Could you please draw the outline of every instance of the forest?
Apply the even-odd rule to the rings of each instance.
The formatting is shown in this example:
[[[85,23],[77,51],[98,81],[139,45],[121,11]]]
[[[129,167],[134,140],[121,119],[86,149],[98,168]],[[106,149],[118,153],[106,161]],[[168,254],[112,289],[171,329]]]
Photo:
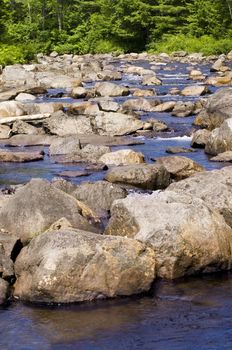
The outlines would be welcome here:
[[[54,50],[61,54],[66,53],[84,54],[89,53],[105,53],[110,52],[119,53],[148,51],[153,52],[170,52],[178,50],[185,50],[189,52],[202,52],[207,55],[227,52],[232,49],[232,0],[93,0],[0,0],[0,63],[4,65],[17,62],[25,62],[31,59],[38,52],[50,52]]]

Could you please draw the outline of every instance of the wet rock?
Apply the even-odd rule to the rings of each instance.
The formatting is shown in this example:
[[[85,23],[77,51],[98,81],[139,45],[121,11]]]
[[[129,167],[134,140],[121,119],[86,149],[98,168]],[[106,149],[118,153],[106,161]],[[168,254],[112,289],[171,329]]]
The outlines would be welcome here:
[[[210,77],[206,80],[205,84],[211,85],[214,86],[219,87],[227,85],[230,85],[232,82],[232,75],[230,71],[229,73],[227,73],[222,76]]]
[[[33,114],[40,114],[49,113],[51,114],[62,110],[63,109],[63,105],[60,103],[26,103],[28,104],[24,104],[24,108],[26,111],[28,115]]]
[[[22,244],[19,239],[15,236],[3,230],[1,230],[0,235],[0,276],[1,278],[7,280],[10,284],[14,283],[15,279],[14,268],[14,262],[22,247]]]
[[[121,136],[124,135],[130,134],[138,130],[143,128],[143,122],[134,117],[135,116],[128,115],[121,113],[111,113],[113,112],[105,113],[104,112],[100,115],[96,116],[94,121],[95,125],[94,127],[97,132],[101,135]]]
[[[161,165],[139,164],[135,165],[131,165],[118,167],[115,167],[109,170],[106,175],[106,180],[110,182],[115,183],[127,185],[149,190],[153,190],[165,188],[169,185],[170,181],[170,175],[165,168]]]
[[[0,162],[25,162],[38,161],[43,160],[44,156],[43,153],[39,152],[16,152],[4,151],[0,151]]]
[[[121,150],[113,152],[107,153],[100,157],[99,161],[105,164],[110,165],[114,165],[118,166],[120,165],[139,164],[144,163],[144,156],[142,153],[133,151],[134,150],[126,149],[125,150]]]
[[[64,171],[58,174],[58,176],[62,177],[73,178],[87,176],[91,175],[91,173],[83,170],[84,171],[75,171],[67,170],[69,171]]]
[[[169,91],[169,94],[172,95],[179,95],[181,92],[179,89],[174,87],[175,88],[171,88]]]
[[[170,190],[183,194],[189,194],[193,196],[201,198],[207,205],[216,210],[223,215],[226,222],[232,227],[232,167],[229,166],[219,170],[210,171],[199,173],[194,176],[176,183],[171,184],[169,187]]]
[[[129,91],[128,88],[125,87],[117,84],[106,82],[100,82],[102,83],[97,83],[95,86],[95,92],[97,96],[107,96],[112,97],[121,96],[125,96],[129,95]]]
[[[220,127],[213,130],[210,135],[206,144],[205,148],[205,152],[209,154],[214,155],[228,151],[232,151],[232,118],[228,119],[226,119],[221,125]]]
[[[160,100],[156,99],[155,100],[151,99],[148,99],[141,98],[137,99],[130,99],[126,101],[122,104],[122,110],[125,111],[143,111],[150,112],[155,111],[156,106],[160,104]]]
[[[162,121],[155,119],[149,119],[149,121],[152,125],[152,129],[157,132],[166,131],[168,128],[167,124]]]
[[[61,230],[45,233],[36,238],[26,247],[22,251],[17,259],[16,264],[17,281],[15,286],[14,295],[20,299],[33,302],[62,303],[79,302],[83,301],[136,294],[149,290],[150,287],[155,277],[155,265],[154,252],[143,244],[131,239],[119,237],[107,237],[77,230]]]
[[[104,81],[108,81],[113,80],[115,81],[123,79],[122,78],[122,74],[119,72],[115,70],[112,70],[106,69],[102,71],[97,74],[98,78]]]
[[[199,80],[201,80],[199,81],[204,80],[205,76],[203,74],[200,70],[196,69],[197,70],[191,70],[189,74],[189,78],[195,81]]]
[[[215,61],[210,70],[212,72],[216,72],[220,71],[221,67],[224,65],[224,61],[226,60],[222,59],[217,59],[219,60]]]
[[[209,130],[203,129],[201,130],[197,130],[192,136],[191,146],[195,148],[204,148],[206,144],[207,143],[211,133]]]
[[[57,136],[43,135],[26,135],[19,134],[21,135],[16,135],[12,136],[9,140],[5,141],[5,146],[16,147],[21,147],[40,146],[49,146],[56,137]]]
[[[195,150],[190,148],[180,147],[176,146],[178,147],[170,147],[166,149],[166,153],[174,154],[179,153],[188,153],[195,152]]]
[[[178,117],[187,117],[193,114],[194,113],[195,107],[194,103],[189,101],[187,102],[178,101],[175,106],[172,112],[172,115]]]
[[[172,179],[178,181],[191,176],[197,173],[198,172],[204,171],[204,168],[200,165],[191,159],[186,157],[180,156],[170,156],[166,157],[161,157],[156,159],[156,164],[160,166],[163,166],[170,174]]]
[[[58,155],[71,154],[77,152],[79,152],[81,148],[80,140],[75,136],[69,136],[62,138],[58,138],[54,140],[51,144],[49,148],[49,154],[52,155]]]
[[[40,179],[33,179],[28,184],[17,190],[14,195],[10,196],[0,209],[0,228],[8,231],[20,237],[24,242],[41,233],[50,227],[51,225],[62,217],[64,217],[71,223],[73,227],[95,232],[97,230],[91,225],[90,225],[87,219],[81,215],[81,210],[76,200],[62,191],[57,189],[48,182]]]
[[[72,89],[71,93],[71,97],[75,99],[84,98],[87,96],[87,90],[85,88],[81,87],[77,87],[73,89]]]
[[[61,111],[59,111],[52,114],[51,117],[46,119],[43,124],[47,131],[51,134],[59,136],[66,136],[74,134],[92,134],[93,132],[90,119],[84,116],[73,116],[71,117]]]
[[[18,94],[16,98],[15,99],[15,100],[20,102],[27,101],[32,101],[36,100],[36,97],[34,95],[27,93],[22,93]]]
[[[146,86],[155,85],[162,85],[162,81],[159,79],[154,75],[150,76],[144,76],[143,80],[142,81],[142,85]]]
[[[9,283],[1,278],[0,279],[0,305],[4,305],[2,304],[6,303],[10,293]]]
[[[205,109],[203,114],[201,113],[196,117],[195,124],[203,127],[207,127],[209,130],[213,130],[213,129],[221,126],[225,119],[231,118],[232,114],[232,88],[227,88],[219,90],[211,96],[206,104]]]
[[[108,112],[116,112],[118,111],[120,107],[118,103],[112,100],[102,100],[98,102],[98,103],[100,110]]]
[[[21,116],[25,114],[26,114],[25,111],[24,104],[23,106],[20,102],[14,101],[6,101],[4,102],[0,102],[0,117],[4,117]]]
[[[186,96],[201,96],[206,94],[209,93],[209,90],[207,86],[199,85],[195,85],[191,86],[188,86],[184,88],[181,92],[181,95]]]
[[[147,244],[154,249],[156,261],[157,275],[163,278],[173,279],[188,275],[199,273],[206,273],[230,269],[232,260],[231,251],[231,246],[232,230],[225,222],[222,216],[215,211],[211,209],[200,199],[189,195],[176,193],[169,190],[165,192],[156,192],[151,195],[131,195],[124,199],[115,201],[111,209],[112,216],[106,230],[106,234],[125,236],[137,239]]]
[[[216,156],[211,158],[210,161],[223,162],[232,162],[232,151],[228,151],[221,153]]]
[[[138,97],[151,97],[157,94],[155,92],[154,89],[135,89],[133,93],[133,96]]]
[[[10,127],[9,127],[5,125],[0,125],[0,139],[9,139],[11,135],[11,131]]]
[[[156,106],[153,110],[155,112],[171,112],[174,108],[176,104],[176,102],[174,101],[169,101],[162,103]]]
[[[107,146],[95,145],[88,144],[79,150],[80,151],[76,150],[74,153],[68,154],[56,159],[57,164],[58,163],[76,163],[87,162],[91,162],[95,163],[100,161],[99,160],[105,153],[109,153],[111,149]]]
[[[100,110],[99,105],[94,101],[83,101],[85,102],[76,103],[78,104],[74,103],[70,104],[67,109],[68,114],[80,115],[95,116],[98,114],[99,114]]]

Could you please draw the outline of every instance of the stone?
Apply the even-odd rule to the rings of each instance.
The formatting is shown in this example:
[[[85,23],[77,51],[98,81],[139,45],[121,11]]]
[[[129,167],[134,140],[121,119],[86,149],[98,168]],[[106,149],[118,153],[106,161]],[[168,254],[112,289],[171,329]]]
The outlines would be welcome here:
[[[205,152],[212,155],[216,155],[220,153],[222,153],[226,151],[232,151],[232,118],[228,119],[225,119],[225,120],[221,125],[220,127],[215,129],[211,132],[209,137],[205,146]]]
[[[171,112],[174,108],[176,104],[176,102],[174,101],[169,101],[162,103],[158,105],[155,107],[154,107],[153,111],[156,112]]]
[[[231,85],[232,81],[232,77],[231,73],[227,73],[222,76],[213,77],[209,77],[205,82],[205,84],[214,86],[219,87],[227,85]]]
[[[197,117],[194,123],[199,126],[206,127],[210,130],[220,127],[224,120],[232,117],[232,88],[225,88],[219,90],[210,97],[207,102],[205,107],[204,114],[200,113]]]
[[[4,125],[0,125],[0,139],[9,139],[11,135],[11,130],[9,126]]]
[[[81,87],[76,87],[72,89],[71,93],[71,97],[75,99],[84,98],[87,96],[87,90],[85,88]]]
[[[52,155],[58,155],[71,154],[77,152],[79,152],[81,148],[80,140],[75,136],[65,136],[67,137],[59,138],[55,139],[51,144],[49,148],[49,154]]]
[[[90,224],[86,218],[81,215],[82,212],[75,198],[56,188],[46,180],[36,179],[32,179],[29,183],[17,190],[16,193],[8,198],[0,209],[0,229],[3,229],[17,235],[23,242],[27,242],[33,237],[45,231],[55,222],[61,218],[64,217],[71,223],[74,228],[78,228],[90,231],[97,232],[97,230]]]
[[[137,164],[135,165],[130,165],[118,167],[114,167],[108,171],[105,177],[106,180],[113,183],[123,184],[129,186],[141,188],[147,190],[153,190],[166,188],[170,182],[170,175],[164,167],[159,165],[143,164]]]
[[[118,103],[112,100],[102,100],[98,102],[99,108],[100,110],[108,112],[116,112],[118,111],[120,107]]]
[[[18,152],[4,151],[0,151],[0,162],[25,162],[38,161],[43,160],[44,156],[43,153],[39,152]]]
[[[154,89],[135,89],[133,93],[133,96],[136,97],[151,97],[157,94],[155,93]]]
[[[181,92],[181,95],[184,96],[201,96],[206,94],[209,93],[209,90],[207,86],[199,85],[195,85],[191,86],[188,86],[184,88]]]
[[[10,288],[9,283],[1,278],[0,279],[0,305],[2,305],[6,303],[10,293]]]
[[[120,150],[108,153],[106,153],[102,156],[100,157],[99,161],[110,166],[111,165],[119,166],[120,165],[139,164],[144,163],[144,156],[142,153],[133,151],[134,150],[127,149],[123,149],[125,150]]]
[[[14,101],[6,101],[4,102],[0,102],[0,117],[4,117],[21,116],[25,114],[26,114],[24,106],[20,102]]]
[[[195,150],[190,148],[180,147],[176,146],[178,147],[170,147],[166,149],[166,153],[172,154],[181,153],[188,153],[195,152]]]
[[[172,179],[176,181],[192,176],[198,172],[200,172],[206,170],[200,165],[191,159],[186,157],[180,156],[169,156],[167,157],[161,157],[156,159],[156,164],[160,166],[163,166],[170,174]]]
[[[187,102],[177,101],[175,106],[173,110],[172,111],[172,115],[176,117],[187,117],[193,114],[195,109],[195,107],[194,103],[189,101]]]
[[[124,199],[115,201],[111,209],[112,216],[110,220],[105,233],[111,235],[116,235],[134,238],[147,244],[154,249],[156,261],[157,276],[162,278],[173,279],[193,274],[214,272],[222,270],[230,270],[232,261],[231,248],[232,230],[226,223],[221,215],[206,205],[203,200],[187,194],[179,194],[168,190],[164,192],[155,192],[151,195],[143,194],[133,194]]]
[[[52,114],[51,117],[44,120],[43,125],[49,133],[54,135],[61,136],[61,137],[76,134],[92,134],[93,132],[90,119],[85,116],[73,116],[71,117],[61,111],[59,111]]]
[[[149,121],[152,125],[153,130],[157,132],[160,132],[168,130],[168,128],[167,124],[162,121],[155,119],[149,119]]]
[[[205,129],[201,129],[196,131],[195,131],[192,136],[191,147],[198,148],[204,148],[206,144],[207,143],[211,133],[209,130]]]
[[[155,100],[151,99],[140,98],[138,99],[130,99],[126,101],[122,104],[122,110],[125,111],[133,111],[133,110],[137,111],[141,111],[150,112],[154,111],[156,106],[160,103],[160,101],[156,99]]]
[[[20,135],[15,135],[10,138],[10,139],[4,142],[5,146],[12,147],[21,147],[40,146],[49,146],[56,137],[57,136],[45,135],[34,135],[18,134]]]
[[[42,134],[44,133],[42,129],[40,128],[38,128],[28,123],[21,120],[16,120],[13,125],[11,130],[12,134],[19,134],[36,135]]]
[[[96,116],[100,111],[99,105],[94,101],[83,101],[85,102],[73,103],[69,104],[67,109],[67,113],[69,114],[78,115]]]
[[[99,162],[100,157],[106,153],[110,153],[110,149],[108,146],[94,145],[89,144],[78,150],[80,151],[76,150],[74,153],[68,154],[56,159],[57,164],[58,163],[73,163],[88,162],[92,162],[94,163]]]
[[[228,151],[221,153],[216,156],[211,158],[210,161],[223,162],[232,162],[232,151]]]
[[[123,296],[127,296],[140,293],[149,290],[155,277],[155,261],[153,249],[148,248],[143,244],[135,240],[119,237],[108,237],[78,230],[66,230],[46,232],[32,240],[30,244],[22,250],[16,262],[15,268],[16,272],[17,280],[14,291],[14,296],[22,300],[33,302],[60,303],[66,303],[88,301],[110,297]]]
[[[22,244],[18,237],[8,233],[7,231],[1,230],[0,235],[0,274],[1,278],[7,280],[10,284],[14,283],[15,279],[14,268],[14,262],[22,247]]]
[[[129,95],[129,89],[123,86],[116,84],[108,82],[100,82],[102,83],[97,83],[95,86],[95,92],[97,96],[107,96],[112,97],[121,96],[125,96]]]
[[[224,61],[226,60],[223,59],[219,59],[215,61],[210,70],[212,72],[216,72],[220,71],[221,67],[224,65]]]
[[[15,100],[20,102],[27,101],[32,101],[36,100],[36,97],[34,95],[27,93],[19,93],[15,99]]]
[[[69,171],[64,171],[58,174],[58,176],[62,177],[73,178],[87,176],[91,175],[91,173],[83,170],[84,171],[75,171],[67,170]]]
[[[111,112],[107,113],[102,112],[102,114],[96,116],[94,122],[94,128],[100,135],[121,136],[131,134],[136,131],[143,128],[143,122],[134,117],[135,116],[128,115],[121,113],[115,113]]]
[[[144,76],[143,80],[142,81],[142,85],[147,86],[154,85],[158,86],[156,85],[162,85],[162,81],[159,79],[154,75],[150,76],[149,74],[148,76]]]
[[[205,77],[201,71],[196,69],[197,70],[191,70],[189,74],[189,78],[195,81],[199,80],[202,81],[200,80],[204,80]]]
[[[223,215],[226,222],[232,227],[232,167],[228,166],[223,168],[219,170],[207,171],[199,173],[194,176],[176,183],[171,184],[169,187],[170,190],[183,194],[189,194],[193,196],[201,198],[207,205],[216,210]]]

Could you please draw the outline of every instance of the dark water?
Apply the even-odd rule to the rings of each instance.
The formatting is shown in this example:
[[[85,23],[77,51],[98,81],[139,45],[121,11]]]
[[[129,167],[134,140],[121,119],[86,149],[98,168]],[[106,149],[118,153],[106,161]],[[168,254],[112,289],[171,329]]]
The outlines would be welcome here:
[[[169,282],[157,282],[151,294],[143,297],[103,301],[95,303],[68,306],[40,307],[13,302],[6,307],[0,309],[0,350],[32,350],[36,349],[47,350],[138,350],[211,350],[232,349],[232,274],[227,273],[188,279],[173,283]],[[190,133],[194,116],[183,118],[172,117],[170,113],[143,113],[142,119],[156,118],[167,123],[170,129],[169,133],[150,138],[138,137],[145,144],[127,147],[144,153],[147,163],[153,158],[167,155],[165,151],[167,147],[174,146],[189,147],[191,142]],[[84,166],[78,165],[56,164],[53,159],[48,157],[48,149],[45,147],[45,157],[44,161],[21,164],[5,163],[0,165],[0,186],[27,182],[33,177],[39,177],[51,180],[61,172],[67,170],[81,170]],[[188,79],[187,64],[169,64],[170,70],[163,66],[156,70],[157,76],[163,80],[163,85],[155,88],[159,97],[162,101],[183,99],[187,101],[195,98],[168,95],[168,91],[172,87],[184,88],[195,83]],[[185,154],[208,169],[220,168],[224,164],[211,162],[202,149],[196,152]],[[131,75],[124,75],[123,80],[115,83],[126,85],[130,87],[149,88],[140,86],[141,78]],[[104,177],[105,172],[92,174],[88,177],[72,179],[76,184],[82,181],[95,181]],[[209,75],[209,64],[199,66],[203,73]],[[145,68],[150,68],[149,62],[142,61],[134,63]],[[58,99],[46,97],[36,102],[51,101],[61,101]],[[62,101],[69,102],[75,101],[66,96]],[[41,150],[41,147],[31,147],[30,150]],[[114,62],[118,67],[125,62]],[[126,98],[115,99],[122,103]],[[113,150],[126,147],[114,147]],[[212,93],[216,88],[210,87]],[[85,84],[89,87],[94,84]],[[53,93],[58,91],[49,91]]]
[[[46,350],[51,349],[58,350],[138,350],[211,350],[232,349],[232,274],[219,274],[219,275],[199,277],[173,283],[167,282],[157,282],[151,295],[138,298],[128,298],[80,305],[49,307],[39,307],[24,305],[17,303],[13,304],[8,308],[0,309],[0,349],[32,350],[37,349]]]

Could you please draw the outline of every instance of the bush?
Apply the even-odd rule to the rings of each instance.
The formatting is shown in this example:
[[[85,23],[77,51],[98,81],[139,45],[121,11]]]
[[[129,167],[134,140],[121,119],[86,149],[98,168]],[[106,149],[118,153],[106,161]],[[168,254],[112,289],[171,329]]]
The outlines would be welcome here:
[[[230,38],[215,39],[214,37],[210,36],[203,36],[198,38],[184,35],[180,34],[178,35],[167,35],[163,37],[161,41],[153,42],[149,43],[147,47],[149,52],[154,52],[158,53],[165,52],[170,53],[176,51],[183,50],[189,53],[197,52],[201,52],[205,55],[209,55],[227,53],[232,50],[232,42]]]
[[[41,52],[39,51],[47,52],[47,48],[48,49],[46,44],[38,43],[27,43],[29,44],[21,45],[14,45],[0,44],[0,65],[4,66],[18,63],[21,64],[27,63],[33,60],[34,60],[36,53]]]

